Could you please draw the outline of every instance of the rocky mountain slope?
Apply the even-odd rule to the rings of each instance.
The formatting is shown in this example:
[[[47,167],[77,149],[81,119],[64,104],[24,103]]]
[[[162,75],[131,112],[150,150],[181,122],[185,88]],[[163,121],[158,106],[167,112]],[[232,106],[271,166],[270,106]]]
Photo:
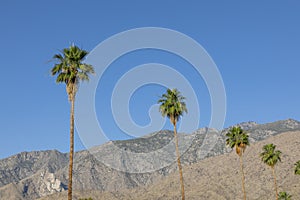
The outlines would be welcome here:
[[[275,197],[272,172],[270,168],[261,162],[259,155],[264,144],[273,143],[282,151],[282,162],[275,166],[279,191],[285,191],[292,195],[294,200],[300,199],[300,195],[299,191],[300,185],[300,177],[295,175],[293,171],[295,162],[300,159],[300,143],[299,139],[300,131],[288,132],[269,137],[266,139],[255,143],[248,147],[244,155],[244,168],[246,185],[247,199],[252,200],[273,200]],[[230,153],[212,157],[205,159],[200,162],[189,165],[185,165],[183,168],[186,193],[186,199],[193,200],[211,199],[216,200],[236,200],[243,199],[243,195],[242,191],[238,157],[234,150]],[[78,191],[74,191],[74,199],[91,197],[95,200],[168,200],[180,199],[180,185],[178,176],[178,172],[173,172],[168,176],[158,181],[153,184],[146,187],[141,187],[130,189],[126,189],[113,192],[106,191],[102,192],[98,190]],[[66,192],[59,193],[39,199],[42,200],[52,200],[50,199],[62,200],[66,198],[67,194]]]
[[[75,156],[74,175],[74,188],[78,191],[94,191],[89,194],[105,191],[101,196],[105,195],[111,199],[144,199],[160,199],[174,199],[177,195],[177,176],[172,131],[161,131],[142,138],[125,141],[113,141],[87,151],[77,152]],[[202,188],[210,184],[210,189],[202,190],[191,190],[190,194],[196,191],[198,195],[205,191],[211,191],[202,195],[216,195],[220,186],[224,190],[217,199],[231,199],[228,193],[239,194],[238,167],[232,164],[238,160],[234,154],[223,154],[232,151],[225,146],[225,134],[227,130],[219,131],[213,129],[203,128],[191,134],[180,134],[180,148],[182,155],[182,161],[185,169],[187,185],[195,184]],[[4,159],[0,160],[0,199],[18,199],[22,200],[35,199],[66,190],[68,161],[67,155],[56,151],[43,151],[39,152],[26,152]],[[251,143],[273,139],[288,134],[284,132],[300,131],[300,122],[291,119],[260,125],[253,122],[238,124],[249,132]],[[221,175],[227,176],[228,182],[225,181],[222,187],[217,175],[213,182],[214,172],[208,170],[213,170]],[[250,145],[249,152],[261,151],[255,145]],[[230,183],[236,179],[237,189],[230,188]],[[268,169],[262,168],[257,173],[268,173]],[[223,162],[221,158],[228,156],[232,158]],[[133,196],[125,191],[134,191],[137,196]],[[289,158],[291,166],[296,156]],[[282,148],[287,148],[288,144],[282,144]],[[295,152],[300,152],[294,145]],[[235,174],[234,178],[229,178],[233,175],[229,171]],[[257,162],[257,158],[253,159],[253,163]],[[257,196],[265,194],[261,191]],[[292,138],[291,133],[287,138]],[[296,142],[295,137],[291,142]],[[208,168],[207,163],[212,164]],[[199,165],[201,169],[198,175]],[[223,167],[228,171],[222,171]],[[250,177],[256,177],[255,173]],[[206,182],[211,180],[211,184]],[[158,195],[168,195],[162,197]],[[257,197],[251,199],[261,199]],[[162,192],[154,192],[156,190]]]

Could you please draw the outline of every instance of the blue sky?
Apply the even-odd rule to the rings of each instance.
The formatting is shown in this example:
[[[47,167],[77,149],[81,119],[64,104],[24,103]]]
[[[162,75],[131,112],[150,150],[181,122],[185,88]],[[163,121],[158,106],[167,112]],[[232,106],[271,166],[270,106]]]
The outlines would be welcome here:
[[[300,120],[299,108],[300,96],[299,90],[300,80],[300,29],[299,25],[300,15],[300,3],[296,1],[235,1],[156,1],[33,1],[4,1],[0,3],[1,84],[0,113],[0,159],[24,151],[55,149],[67,153],[69,146],[69,108],[64,85],[56,85],[49,72],[54,63],[49,61],[58,50],[68,47],[72,42],[89,51],[93,50],[99,43],[115,34],[131,29],[145,27],[162,27],[178,31],[192,38],[202,45],[217,65],[226,88],[227,110],[225,127],[244,121],[253,121],[263,123],[290,118]],[[114,62],[98,85],[96,96],[96,111],[106,133],[111,132],[110,139],[121,139],[126,137],[116,126],[110,113],[110,104],[111,90],[119,77],[128,70],[138,65],[155,62],[170,66],[179,71],[191,82],[199,100],[201,114],[199,127],[209,126],[211,107],[210,97],[204,81],[192,71],[188,63],[170,53],[156,50],[145,50],[126,54]],[[148,109],[165,89],[158,85],[148,85],[136,91],[130,101],[130,111],[137,124],[144,125],[149,124]],[[76,134],[76,151],[85,148]],[[168,124],[164,128],[171,128]]]

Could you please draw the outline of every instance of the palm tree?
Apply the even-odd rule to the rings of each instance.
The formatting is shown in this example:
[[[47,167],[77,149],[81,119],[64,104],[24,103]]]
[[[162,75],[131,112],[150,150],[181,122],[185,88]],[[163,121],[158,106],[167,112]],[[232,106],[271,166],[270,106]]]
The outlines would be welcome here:
[[[279,192],[279,200],[291,200],[292,196],[293,195],[291,195],[286,192]]]
[[[74,143],[74,110],[75,98],[78,87],[80,81],[89,81],[89,74],[93,74],[94,70],[92,66],[84,63],[82,63],[84,59],[88,53],[87,51],[81,49],[74,45],[73,45],[68,48],[63,49],[62,54],[56,54],[52,57],[58,62],[54,66],[51,71],[52,76],[56,76],[56,83],[65,83],[67,92],[68,98],[71,104],[70,119],[70,142],[69,165],[69,170],[68,193],[68,200],[72,200],[72,183],[73,165]]]
[[[226,143],[230,148],[234,148],[235,147],[237,155],[239,156],[240,166],[242,177],[242,188],[244,196],[244,200],[246,200],[245,181],[245,179],[243,167],[243,154],[246,148],[249,144],[249,137],[244,131],[241,127],[237,126],[238,127],[232,127],[228,132],[226,135],[227,136]]]
[[[275,166],[279,160],[280,162],[281,160],[280,156],[282,152],[278,150],[275,151],[276,145],[272,144],[268,144],[264,146],[263,147],[263,152],[259,155],[261,156],[261,160],[266,164],[271,167],[273,173],[274,179],[274,183],[276,195],[276,199],[278,200],[278,193],[276,179]]]
[[[300,175],[300,160],[298,161],[293,165],[295,165],[295,169],[294,172],[296,175]]]
[[[182,200],[186,199],[185,198],[184,183],[183,178],[182,169],[178,144],[178,140],[177,133],[176,125],[179,119],[183,114],[185,111],[187,114],[187,110],[186,105],[184,101],[185,97],[183,97],[177,89],[167,89],[166,93],[162,95],[158,101],[160,105],[159,109],[163,117],[167,116],[170,120],[174,127],[174,134],[176,151],[177,161],[178,166],[179,170],[181,188],[181,192]]]

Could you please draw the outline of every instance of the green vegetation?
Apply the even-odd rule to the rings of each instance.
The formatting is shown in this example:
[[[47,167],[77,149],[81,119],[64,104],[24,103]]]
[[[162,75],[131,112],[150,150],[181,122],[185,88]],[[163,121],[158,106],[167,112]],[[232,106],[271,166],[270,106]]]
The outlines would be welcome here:
[[[182,116],[184,112],[188,112],[187,111],[186,105],[184,101],[185,97],[183,97],[177,89],[167,89],[166,93],[162,95],[158,102],[160,104],[160,108],[159,109],[163,117],[167,116],[170,120],[174,127],[174,135],[176,151],[177,161],[178,166],[179,170],[181,188],[181,192],[182,200],[186,199],[185,198],[185,194],[183,176],[179,150],[177,133],[176,124],[181,116]]]
[[[300,175],[300,160],[295,163],[295,168],[294,172],[296,175]]]
[[[274,184],[275,188],[276,198],[278,200],[278,192],[276,179],[275,166],[278,162],[278,161],[282,161],[281,160],[280,156],[282,152],[278,150],[275,151],[276,145],[272,144],[268,144],[264,146],[263,147],[263,152],[259,155],[261,156],[261,160],[266,164],[271,167],[273,173],[274,179]]]
[[[286,192],[279,192],[279,200],[291,200],[292,195],[290,195]]]
[[[81,198],[78,200],[94,200],[90,197],[88,198]]]
[[[246,148],[249,144],[249,136],[245,133],[241,127],[232,127],[228,132],[226,135],[227,136],[226,143],[230,148],[234,148],[235,147],[237,155],[239,156],[241,173],[242,175],[242,188],[244,196],[244,200],[246,200],[245,181],[245,179],[243,167],[243,154]]]
[[[82,63],[82,62],[88,53],[87,51],[81,49],[74,45],[73,45],[68,48],[63,49],[61,54],[55,54],[53,57],[57,62],[51,70],[52,76],[56,76],[56,83],[66,83],[66,90],[68,95],[68,99],[71,103],[70,122],[70,144],[69,167],[69,171],[68,192],[68,200],[72,200],[72,183],[73,165],[74,143],[74,110],[75,98],[78,87],[80,81],[89,81],[89,74],[93,74],[94,70],[92,66],[87,64]]]

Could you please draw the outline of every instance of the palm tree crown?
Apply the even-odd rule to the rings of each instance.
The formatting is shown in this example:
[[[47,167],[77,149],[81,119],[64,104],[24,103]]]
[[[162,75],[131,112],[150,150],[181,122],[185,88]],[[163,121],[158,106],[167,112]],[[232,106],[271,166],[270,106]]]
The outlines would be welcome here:
[[[294,172],[296,175],[300,175],[300,160],[295,163],[295,168]]]
[[[74,45],[73,45],[68,48],[63,49],[62,54],[55,54],[52,58],[59,62],[58,63],[54,65],[54,66],[51,71],[52,76],[53,76],[57,75],[56,82],[59,83],[65,83],[67,87],[67,91],[69,98],[69,100],[74,96],[77,90],[77,83],[78,85],[80,80],[84,81],[88,81],[89,79],[89,74],[94,74],[94,70],[92,66],[84,63],[82,63],[88,53],[87,51],[83,50],[78,47]]]
[[[236,152],[240,157],[245,150],[247,145],[249,145],[249,137],[244,131],[241,127],[237,126],[238,127],[232,127],[228,132],[226,135],[227,137],[226,141],[226,145],[227,145],[231,148],[236,148]]]
[[[247,145],[249,145],[249,137],[244,131],[241,127],[237,126],[231,128],[226,135],[227,136],[226,143],[230,148],[234,148],[234,146],[239,157],[241,173],[242,181],[242,188],[244,196],[244,200],[246,200],[245,180],[243,165],[243,160],[242,156],[245,150]]]
[[[161,104],[159,108],[161,113],[162,113],[162,116],[167,116],[171,121],[174,126],[176,123],[183,114],[185,111],[187,114],[187,110],[185,102],[184,103],[185,97],[183,97],[177,89],[167,89],[167,92],[160,97],[162,98],[158,100],[158,104],[159,102]]]
[[[278,150],[275,151],[276,145],[272,144],[268,144],[264,146],[263,147],[263,152],[259,155],[261,156],[261,160],[269,166],[273,168],[277,163],[278,161],[282,161],[281,160],[280,156],[282,152]]]
[[[266,164],[272,168],[272,170],[274,178],[274,183],[276,196],[276,200],[279,200],[279,198],[277,186],[276,176],[275,169],[275,165],[279,162],[277,161],[281,161],[280,154],[281,156],[281,151],[277,150],[275,152],[276,145],[272,144],[268,144],[264,146],[263,147],[263,152],[259,155],[261,156],[261,160]]]

